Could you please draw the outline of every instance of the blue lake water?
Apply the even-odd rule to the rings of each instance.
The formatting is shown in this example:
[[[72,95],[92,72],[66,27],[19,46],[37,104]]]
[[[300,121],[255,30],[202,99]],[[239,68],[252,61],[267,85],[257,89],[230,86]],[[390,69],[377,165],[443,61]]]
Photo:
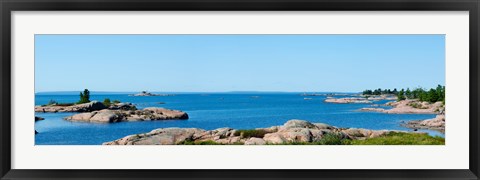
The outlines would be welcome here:
[[[147,107],[160,107],[188,112],[189,120],[183,120],[125,122],[106,124],[75,122],[66,121],[62,119],[75,113],[36,113],[36,116],[44,117],[46,120],[35,122],[35,129],[40,133],[35,136],[35,145],[98,145],[104,142],[115,140],[131,134],[144,133],[158,128],[175,127],[193,127],[209,130],[224,127],[229,127],[239,129],[249,129],[281,125],[291,119],[300,119],[312,122],[320,122],[339,127],[365,128],[378,130],[383,129],[412,131],[399,125],[403,121],[428,119],[436,116],[429,114],[388,114],[372,112],[361,112],[357,110],[364,107],[371,107],[372,104],[340,104],[324,103],[326,96],[315,96],[310,100],[306,100],[298,93],[244,94],[225,93],[199,94],[179,94],[175,96],[162,96],[140,97],[128,96],[128,94],[92,94],[90,99],[102,101],[106,98],[134,103],[139,109]],[[79,95],[36,95],[35,105],[47,104],[50,99],[59,102],[75,102],[79,100]],[[433,136],[445,136],[439,132],[426,130],[422,130]],[[374,104],[383,104],[389,101],[376,101]]]

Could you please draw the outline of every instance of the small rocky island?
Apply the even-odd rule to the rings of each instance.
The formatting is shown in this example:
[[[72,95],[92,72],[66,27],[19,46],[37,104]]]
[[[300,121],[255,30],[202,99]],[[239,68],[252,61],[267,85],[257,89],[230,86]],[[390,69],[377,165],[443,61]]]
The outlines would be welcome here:
[[[172,94],[154,94],[146,91],[142,91],[141,93],[130,95],[128,96],[175,96]]]
[[[390,133],[403,133],[400,131],[378,130],[374,130],[351,128],[339,128],[321,123],[313,123],[303,120],[289,120],[284,125],[265,128],[259,128],[252,130],[241,130],[229,128],[221,128],[213,130],[207,130],[195,128],[160,128],[147,133],[130,135],[123,138],[108,142],[103,143],[103,145],[165,145],[188,144],[201,144],[206,141],[212,144],[241,145],[254,145],[277,144],[328,144],[327,141],[356,140],[364,140],[372,138],[384,137]],[[418,134],[412,132],[409,134]]]
[[[110,123],[126,121],[137,121],[160,120],[185,120],[189,118],[187,113],[180,111],[154,107],[145,108],[139,111],[136,106],[131,103],[123,103],[117,100],[112,101],[107,97],[103,102],[93,101],[89,99],[90,95],[87,88],[83,93],[80,93],[80,101],[76,103],[58,103],[52,100],[48,105],[35,106],[35,112],[53,113],[62,112],[78,112],[80,113],[64,118],[65,120],[86,122],[103,123]],[[42,119],[39,117],[35,117],[35,121]]]
[[[325,100],[325,102],[330,103],[348,104],[349,103],[373,103],[373,101],[386,100],[393,100],[398,99],[394,96],[390,95],[376,95],[378,96],[372,95],[355,95],[360,97],[350,97],[338,98],[334,98],[330,96]]]
[[[96,111],[77,114],[64,118],[65,120],[74,121],[78,121],[100,123],[110,123],[126,121],[137,121],[160,120],[184,120],[188,119],[188,114],[184,112],[180,111],[161,108],[149,107],[151,108],[146,108],[142,110],[128,109],[116,109],[118,110],[107,109]]]

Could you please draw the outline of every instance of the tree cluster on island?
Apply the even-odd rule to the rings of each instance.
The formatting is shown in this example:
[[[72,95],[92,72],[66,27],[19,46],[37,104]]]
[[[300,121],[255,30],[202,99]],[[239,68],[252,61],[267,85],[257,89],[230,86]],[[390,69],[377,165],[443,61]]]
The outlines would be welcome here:
[[[389,89],[383,89],[379,88],[374,90],[366,90],[362,92],[362,95],[393,95],[397,96],[397,100],[399,101],[407,99],[418,99],[419,101],[423,101],[432,103],[442,101],[445,105],[445,86],[439,85],[435,88],[431,88],[428,90],[421,88],[416,88],[412,90],[411,91],[408,87],[406,90],[402,88],[399,92],[396,88],[393,91]]]
[[[82,92],[84,93],[80,92],[80,99],[77,103],[77,104],[88,103],[90,102],[90,93],[88,89],[86,89]]]

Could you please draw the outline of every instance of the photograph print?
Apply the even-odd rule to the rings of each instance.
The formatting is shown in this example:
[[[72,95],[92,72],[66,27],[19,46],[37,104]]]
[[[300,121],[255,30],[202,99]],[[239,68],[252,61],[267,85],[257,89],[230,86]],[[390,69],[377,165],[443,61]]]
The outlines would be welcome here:
[[[445,145],[445,87],[445,34],[388,34],[382,35],[348,34],[147,34],[112,35],[108,34],[35,34],[35,124],[32,134],[35,138],[35,145],[266,145]]]

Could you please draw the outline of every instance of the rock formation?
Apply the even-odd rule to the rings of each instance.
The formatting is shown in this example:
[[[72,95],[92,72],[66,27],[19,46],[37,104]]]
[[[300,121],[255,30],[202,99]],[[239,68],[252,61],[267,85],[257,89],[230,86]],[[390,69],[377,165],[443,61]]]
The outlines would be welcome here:
[[[161,108],[149,107],[151,108],[146,108],[142,110],[122,109],[121,108],[116,110],[108,109],[104,109],[99,111],[95,111],[76,114],[75,115],[64,118],[65,120],[74,121],[94,122],[103,123],[109,123],[125,121],[136,121],[159,120],[171,120],[176,119],[183,120],[188,119],[188,114],[182,111],[172,110]]]
[[[326,135],[333,135],[341,139],[362,139],[373,138],[385,135],[390,132],[398,132],[400,131],[377,130],[358,129],[354,128],[347,129],[334,127],[323,123],[312,123],[302,120],[290,120],[281,126],[275,126],[267,128],[259,128],[254,130],[263,132],[266,134],[257,134],[256,137],[251,137],[243,133],[237,133],[241,131],[229,128],[221,128],[209,131],[196,128],[160,128],[147,133],[131,135],[109,142],[102,143],[105,145],[170,145],[181,144],[184,142],[198,142],[213,141],[219,144],[233,144],[256,145],[273,144],[296,143],[312,143],[321,141]]]
[[[338,103],[342,104],[351,103],[372,103],[372,101],[370,101],[365,98],[358,98],[354,97],[348,98],[332,98],[330,97],[326,99],[325,102],[330,103]]]
[[[439,114],[434,118],[430,119],[422,120],[409,121],[403,124],[402,125],[409,128],[416,129],[428,129],[437,130],[443,133],[445,132],[445,115],[443,114]]]

